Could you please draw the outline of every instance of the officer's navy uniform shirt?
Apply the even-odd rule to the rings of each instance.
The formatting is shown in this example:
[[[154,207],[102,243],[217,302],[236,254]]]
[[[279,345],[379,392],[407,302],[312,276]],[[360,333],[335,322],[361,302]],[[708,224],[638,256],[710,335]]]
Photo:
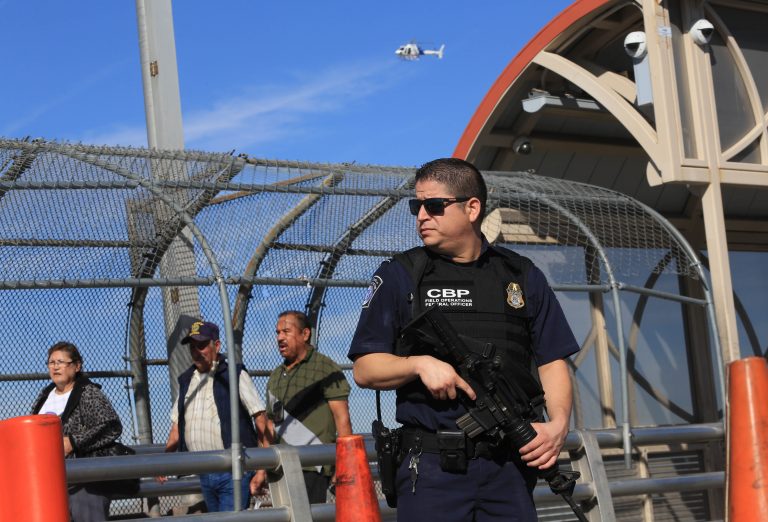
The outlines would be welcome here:
[[[358,356],[371,353],[394,353],[396,341],[400,331],[412,319],[412,307],[408,300],[410,294],[418,300],[418,294],[406,268],[396,260],[384,261],[374,275],[362,308],[361,314],[348,355],[353,360]],[[567,357],[578,351],[579,347],[560,306],[543,273],[532,264],[527,274],[525,291],[526,309],[531,319],[532,353],[538,366]],[[457,430],[455,420],[465,412],[458,400],[448,401],[431,400],[426,403],[416,403],[403,400],[398,396],[396,418],[400,424],[421,427],[432,431],[442,429]],[[456,270],[481,270],[487,260],[485,241],[483,252],[478,260],[470,263],[458,263],[442,258],[436,262],[448,265],[439,268],[442,273],[450,272],[452,266]]]

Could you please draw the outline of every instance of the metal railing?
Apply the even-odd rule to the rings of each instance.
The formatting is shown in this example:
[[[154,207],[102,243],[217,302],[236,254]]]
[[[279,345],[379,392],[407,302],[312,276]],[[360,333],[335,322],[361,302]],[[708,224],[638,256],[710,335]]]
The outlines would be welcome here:
[[[572,497],[584,505],[589,522],[616,520],[613,502],[615,497],[660,493],[722,489],[724,484],[724,471],[690,473],[673,477],[624,479],[611,481],[607,477],[602,450],[623,447],[623,435],[620,429],[607,430],[575,430],[569,433],[564,448],[569,452],[573,468],[582,474]],[[336,446],[328,444],[296,447],[279,445],[268,448],[245,449],[243,457],[243,466],[245,470],[268,469],[273,507],[249,511],[173,517],[177,519],[201,521],[215,520],[238,521],[333,521],[335,516],[335,504],[310,504],[305,489],[301,467],[334,463]],[[160,475],[183,475],[232,470],[231,452],[227,450],[189,453],[161,453],[162,446],[138,446],[137,455],[70,460],[66,462],[67,481],[71,484],[139,477],[152,477]],[[664,444],[692,444],[724,441],[724,428],[721,423],[662,427],[636,428],[631,435],[634,447]],[[197,478],[182,478],[161,484],[150,479],[141,482],[138,496],[148,498],[183,494],[200,491]],[[541,484],[533,491],[537,506],[552,505],[562,500],[551,493],[546,485]],[[382,520],[394,520],[397,512],[380,500]],[[369,461],[376,461],[373,440],[366,436],[366,446]]]

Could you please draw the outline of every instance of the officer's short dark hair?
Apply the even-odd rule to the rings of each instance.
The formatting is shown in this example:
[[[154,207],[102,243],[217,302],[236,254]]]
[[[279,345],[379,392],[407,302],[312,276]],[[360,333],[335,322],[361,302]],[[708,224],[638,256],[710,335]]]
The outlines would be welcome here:
[[[485,216],[487,195],[487,188],[484,180],[479,170],[472,163],[456,158],[440,158],[423,164],[415,173],[415,182],[426,181],[433,181],[446,185],[454,197],[477,197],[481,203],[481,219]]]
[[[298,324],[300,330],[307,328],[309,329],[311,334],[312,328],[309,319],[305,313],[295,310],[287,310],[282,312],[278,315],[278,319],[282,318],[286,316],[290,316],[294,317]]]

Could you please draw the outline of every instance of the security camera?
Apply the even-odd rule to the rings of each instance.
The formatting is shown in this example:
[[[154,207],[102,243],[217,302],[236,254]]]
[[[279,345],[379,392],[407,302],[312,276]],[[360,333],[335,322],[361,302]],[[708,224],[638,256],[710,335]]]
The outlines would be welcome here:
[[[514,141],[512,145],[513,150],[516,154],[525,155],[529,155],[533,149],[530,140],[527,136],[518,136]]]
[[[700,19],[691,26],[689,33],[695,43],[701,46],[707,45],[710,41],[714,32],[714,27],[712,23],[705,19]]]
[[[641,31],[635,31],[628,34],[627,35],[624,40],[624,47],[626,54],[635,59],[641,59],[645,55],[647,50],[646,37],[645,33]]]

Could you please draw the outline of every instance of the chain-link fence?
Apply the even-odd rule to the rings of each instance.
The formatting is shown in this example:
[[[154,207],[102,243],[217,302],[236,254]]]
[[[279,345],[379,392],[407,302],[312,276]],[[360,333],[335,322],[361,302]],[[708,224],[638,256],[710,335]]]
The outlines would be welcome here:
[[[305,310],[316,326],[314,341],[320,350],[342,365],[352,382],[346,354],[371,274],[385,258],[420,243],[405,198],[412,196],[414,170],[394,167],[269,161],[221,154],[169,152],[0,139],[0,318],[6,345],[0,367],[0,393],[8,399],[0,407],[0,418],[27,414],[36,395],[49,379],[44,367],[46,349],[59,339],[75,342],[84,354],[85,370],[101,384],[123,420],[125,443],[163,442],[169,431],[175,374],[189,366],[189,354],[178,345],[194,317],[203,317],[224,326],[231,321],[234,345],[222,349],[240,355],[264,394],[267,373],[281,362],[273,332],[278,313],[287,309]],[[696,321],[710,344],[711,307],[699,264],[689,247],[663,218],[628,197],[606,189],[523,173],[486,173],[490,200],[483,230],[489,240],[529,256],[547,274],[583,347],[573,361],[578,427],[614,426],[618,423],[661,424],[712,420],[719,402],[716,346],[696,346],[696,361],[686,321]],[[354,431],[366,433],[375,414],[374,393],[353,386],[349,404]],[[386,392],[383,405],[386,422],[394,424],[394,397]],[[694,381],[706,375],[710,385],[701,390]]]

